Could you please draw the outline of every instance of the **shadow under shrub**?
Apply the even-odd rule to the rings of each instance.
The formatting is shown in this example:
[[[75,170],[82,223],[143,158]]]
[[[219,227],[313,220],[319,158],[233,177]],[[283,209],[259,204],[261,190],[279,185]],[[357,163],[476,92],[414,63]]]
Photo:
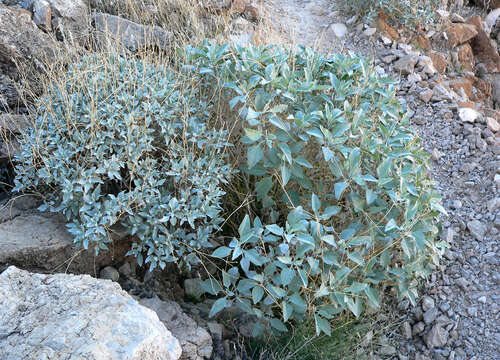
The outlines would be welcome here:
[[[254,329],[257,334],[267,325],[278,331],[286,331],[287,321],[313,319],[317,333],[331,334],[330,320],[346,309],[358,317],[366,307],[378,308],[384,288],[394,286],[400,296],[415,302],[418,277],[426,276],[437,263],[446,245],[436,241],[438,212],[445,212],[428,176],[428,158],[409,129],[407,118],[395,97],[392,81],[378,77],[364,59],[338,55],[328,58],[301,47],[295,52],[277,47],[228,47],[207,42],[199,48],[188,47],[180,56],[178,68],[170,70],[136,60],[126,60],[113,56],[103,61],[90,57],[73,66],[57,87],[50,88],[39,105],[34,129],[24,140],[17,161],[16,191],[42,191],[49,209],[66,213],[76,242],[86,247],[92,242],[104,250],[113,224],[120,222],[139,239],[130,252],[154,266],[164,267],[168,261],[188,265],[211,262],[218,270],[203,282],[206,292],[218,297],[209,313],[213,316],[233,304],[260,319]],[[226,224],[237,220],[237,226],[224,226],[225,244],[215,243],[211,236],[221,228],[223,212]],[[242,197],[249,200],[235,207],[234,200]]]

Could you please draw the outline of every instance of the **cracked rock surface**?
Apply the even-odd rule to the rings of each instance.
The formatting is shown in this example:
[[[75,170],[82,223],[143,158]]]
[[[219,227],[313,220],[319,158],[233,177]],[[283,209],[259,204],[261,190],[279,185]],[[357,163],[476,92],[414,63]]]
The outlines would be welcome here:
[[[5,360],[58,359],[114,360],[118,359],[141,360],[176,360],[180,358],[182,350],[178,341],[165,327],[155,312],[141,305],[120,288],[119,284],[104,280],[97,280],[87,275],[79,276],[60,274],[53,275],[35,274],[9,266],[0,276],[0,353]]]

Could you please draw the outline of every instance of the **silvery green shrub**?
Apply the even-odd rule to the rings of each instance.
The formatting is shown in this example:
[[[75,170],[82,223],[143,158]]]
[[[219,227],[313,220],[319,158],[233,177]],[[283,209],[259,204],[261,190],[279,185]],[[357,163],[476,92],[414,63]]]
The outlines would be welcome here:
[[[188,80],[180,78],[170,71],[139,60],[125,60],[119,56],[95,56],[85,57],[78,63],[71,66],[37,104],[36,122],[31,132],[21,141],[21,150],[16,159],[16,191],[41,191],[45,201],[44,209],[65,214],[69,222],[68,227],[76,243],[86,248],[95,245],[96,252],[107,247],[114,224],[122,223],[129,234],[137,237],[130,252],[138,258],[139,263],[149,263],[151,269],[173,261],[188,264],[199,262],[195,251],[212,246],[209,242],[210,234],[219,229],[222,191],[221,186],[232,174],[224,158],[226,132],[207,128],[210,106]]]
[[[375,19],[379,13],[383,13],[388,18],[391,23],[401,24],[406,26],[413,30],[420,28],[424,25],[428,25],[436,22],[436,15],[435,11],[444,3],[438,0],[417,0],[413,1],[409,0],[342,0],[342,4],[350,11],[354,14],[359,16],[363,16],[365,24]]]
[[[380,291],[388,286],[395,286],[399,297],[408,297],[414,304],[417,293],[417,278],[426,276],[437,263],[447,244],[436,241],[438,215],[445,212],[429,178],[428,157],[408,126],[408,119],[396,98],[393,81],[379,77],[363,58],[337,55],[328,58],[301,47],[295,53],[278,47],[236,47],[232,50],[207,43],[200,49],[187,49],[187,71],[205,78],[204,87],[223,82],[226,98],[244,129],[244,136],[238,140],[246,146],[246,153],[238,167],[252,180],[248,185],[263,216],[245,215],[233,240],[213,251],[212,256],[226,264],[220,277],[209,278],[203,283],[206,291],[219,297],[211,311],[212,315],[233,304],[267,322],[277,331],[286,331],[285,323],[291,319],[300,320],[307,316],[315,319],[317,333],[331,334],[329,319],[347,309],[358,317],[366,306],[378,308],[380,299]],[[257,322],[255,331],[262,330],[261,322]]]
[[[367,306],[378,308],[383,289],[393,286],[399,295],[416,302],[418,278],[429,274],[447,245],[436,240],[439,213],[445,213],[428,175],[428,157],[408,126],[408,119],[396,97],[392,81],[379,77],[362,57],[336,55],[328,58],[301,47],[295,52],[274,46],[225,47],[206,42],[200,48],[187,47],[175,72],[156,69],[134,61],[114,58],[121,71],[84,60],[75,73],[91,73],[89,86],[83,86],[69,74],[64,89],[51,88],[39,108],[36,128],[24,142],[18,160],[16,188],[20,190],[42,189],[49,209],[66,213],[76,242],[85,246],[92,242],[105,249],[110,227],[120,221],[140,239],[130,252],[156,266],[172,260],[188,264],[211,261],[219,271],[202,282],[206,291],[217,298],[209,314],[214,315],[233,304],[260,319],[254,328],[257,333],[267,324],[277,331],[286,331],[287,321],[314,318],[317,332],[331,334],[329,320],[346,309],[358,317]],[[221,226],[222,186],[232,172],[231,188],[248,190],[249,203],[224,212],[242,220],[236,233],[223,233],[229,240],[213,249],[209,236]],[[206,124],[227,103],[226,119],[243,130],[229,134]],[[231,167],[225,164],[224,153],[230,153]],[[175,86],[189,78],[190,87]],[[232,173],[233,166],[239,168],[240,174]]]

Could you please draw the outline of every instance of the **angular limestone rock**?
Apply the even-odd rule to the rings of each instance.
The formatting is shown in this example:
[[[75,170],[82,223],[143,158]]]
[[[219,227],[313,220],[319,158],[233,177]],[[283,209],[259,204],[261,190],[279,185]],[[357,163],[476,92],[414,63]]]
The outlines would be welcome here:
[[[42,359],[61,360],[66,359],[109,360],[178,360],[181,354],[181,348],[179,342],[165,327],[154,312],[140,305],[116,284],[110,281],[97,280],[87,275],[77,276],[62,274],[50,275],[36,274],[10,267],[0,275],[0,352],[3,359],[13,359],[34,360]]]

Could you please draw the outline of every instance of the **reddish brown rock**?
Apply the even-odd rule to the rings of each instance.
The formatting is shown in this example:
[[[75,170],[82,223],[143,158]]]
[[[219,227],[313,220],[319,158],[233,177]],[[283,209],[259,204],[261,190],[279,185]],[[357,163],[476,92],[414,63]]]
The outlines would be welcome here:
[[[387,23],[387,15],[381,12],[380,12],[377,17],[375,24],[375,26],[379,32],[380,34],[393,40],[398,40],[399,38],[399,33]]]
[[[472,83],[469,79],[463,78],[459,78],[455,79],[446,81],[446,83],[453,91],[458,92],[461,87],[469,98],[472,94],[472,90],[473,86]]]
[[[471,100],[478,101],[482,101],[488,98],[492,95],[492,84],[489,82],[477,77],[473,76],[469,77],[470,81],[471,80],[474,87],[477,91],[471,99]]]
[[[446,57],[441,53],[435,52],[431,53],[427,55],[432,59],[434,67],[440,74],[444,74],[446,72],[447,64]]]
[[[416,47],[422,49],[427,50],[431,50],[432,48],[429,38],[421,34],[416,34],[418,35],[414,36],[412,41]]]
[[[468,108],[475,109],[475,103],[471,101],[459,101],[458,104],[459,108]]]
[[[452,49],[456,46],[460,45],[470,40],[475,37],[478,33],[475,25],[471,24],[454,23],[447,28],[446,33],[448,37],[448,44]]]
[[[258,9],[256,7],[249,5],[247,5],[244,10],[243,15],[247,20],[254,22],[258,22],[260,18]]]
[[[477,30],[478,34],[472,39],[470,43],[472,48],[473,53],[477,60],[483,62],[486,66],[489,72],[500,72],[500,56],[497,49],[491,44],[490,39],[488,35],[483,28],[481,16],[474,16],[468,19],[467,18],[467,23],[474,26]]]
[[[474,57],[471,46],[467,43],[466,44],[460,45],[457,49],[458,60],[463,68],[463,69],[473,72],[474,70]]]

